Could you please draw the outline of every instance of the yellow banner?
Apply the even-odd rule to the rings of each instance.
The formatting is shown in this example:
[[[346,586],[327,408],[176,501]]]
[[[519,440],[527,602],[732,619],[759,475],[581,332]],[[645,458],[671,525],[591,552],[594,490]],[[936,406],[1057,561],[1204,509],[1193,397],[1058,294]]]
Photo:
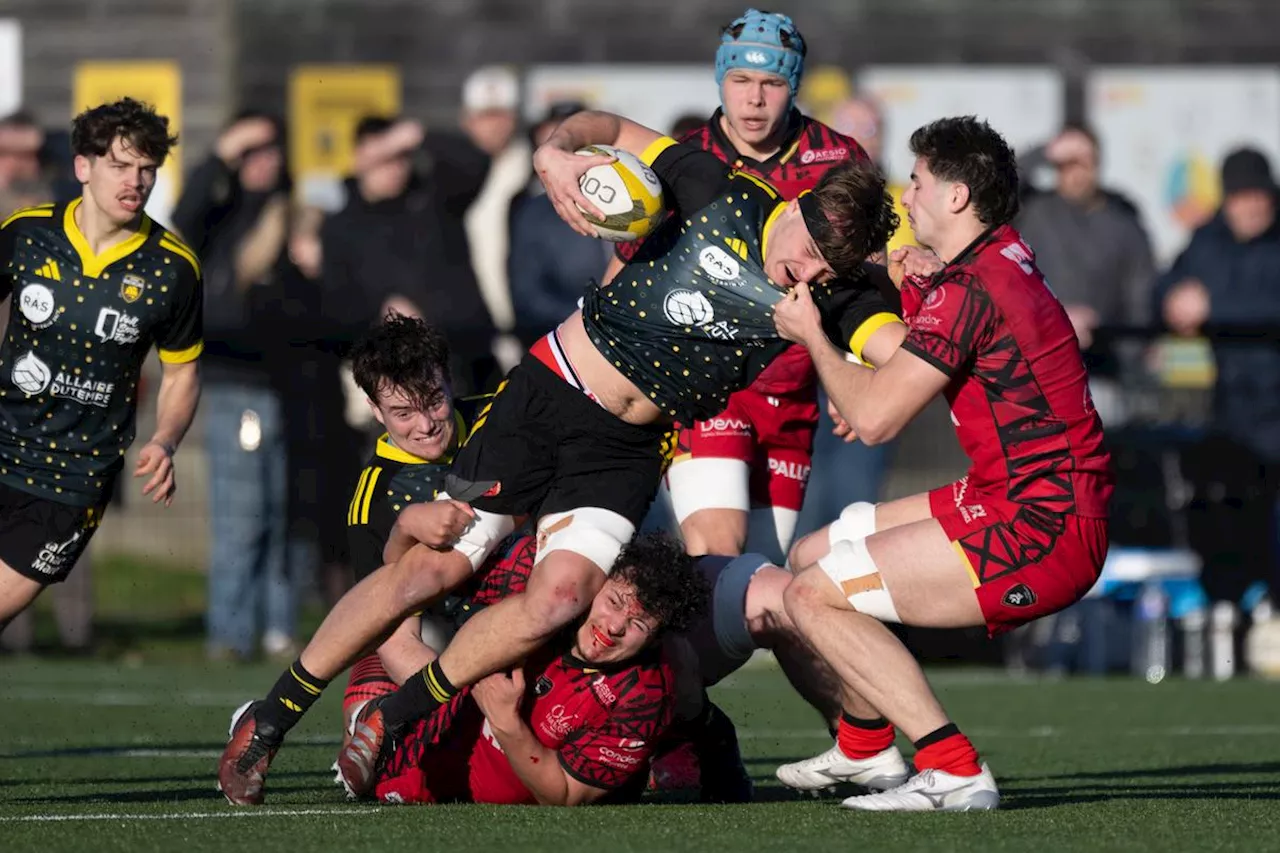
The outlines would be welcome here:
[[[337,181],[351,173],[353,161],[353,135],[358,122],[366,116],[396,116],[401,108],[401,79],[399,69],[391,65],[334,65],[298,65],[291,74],[289,88],[290,155],[292,167],[301,189],[309,182]]]
[[[171,134],[180,134],[182,125],[182,82],[180,64],[169,61],[89,61],[76,64],[73,79],[73,116],[88,108],[115,101],[127,96],[152,105],[158,113],[168,117]],[[180,193],[182,173],[181,148],[175,148],[158,174],[157,183],[147,210],[155,217],[164,220],[177,201]]]

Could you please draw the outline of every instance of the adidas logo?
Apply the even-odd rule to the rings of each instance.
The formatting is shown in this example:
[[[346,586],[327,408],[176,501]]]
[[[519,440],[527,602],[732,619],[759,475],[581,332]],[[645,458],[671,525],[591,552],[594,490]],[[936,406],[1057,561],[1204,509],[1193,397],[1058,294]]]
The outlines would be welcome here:
[[[50,259],[46,259],[46,263],[34,271],[36,275],[56,281],[62,281],[59,267],[57,262]]]

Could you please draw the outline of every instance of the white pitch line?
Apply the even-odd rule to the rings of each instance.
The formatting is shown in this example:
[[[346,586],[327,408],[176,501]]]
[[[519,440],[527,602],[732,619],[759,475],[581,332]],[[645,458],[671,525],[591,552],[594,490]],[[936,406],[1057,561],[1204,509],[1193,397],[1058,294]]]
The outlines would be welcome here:
[[[1152,736],[1157,737],[1202,737],[1273,736],[1280,735],[1280,725],[1261,724],[1257,725],[1233,725],[1198,727],[1189,726],[1143,727],[1116,729],[1107,728],[1091,729],[1087,732],[1113,737],[1117,736],[1134,737]],[[988,739],[1029,739],[1067,737],[1078,737],[1087,733],[1083,730],[1048,726],[1041,726],[1023,730],[977,727],[967,727],[963,730],[967,735]],[[803,730],[738,729],[737,736],[742,740],[830,740],[828,733],[819,729]]]
[[[167,820],[193,820],[235,818],[311,816],[366,816],[382,813],[380,809],[366,808],[362,809],[249,809],[223,812],[197,813],[125,814],[44,814],[0,817],[0,823],[34,822],[115,821]]]

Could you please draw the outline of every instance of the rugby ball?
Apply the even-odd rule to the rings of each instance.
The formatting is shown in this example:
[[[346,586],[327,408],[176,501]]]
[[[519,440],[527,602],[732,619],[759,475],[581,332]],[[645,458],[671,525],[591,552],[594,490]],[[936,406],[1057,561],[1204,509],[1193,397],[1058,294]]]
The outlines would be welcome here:
[[[616,157],[613,163],[591,167],[581,178],[579,185],[584,196],[604,214],[603,221],[587,215],[599,238],[612,242],[632,242],[648,235],[666,216],[661,184],[655,173],[638,158],[629,152],[612,146],[593,145],[577,150],[577,154],[587,156],[603,154]]]

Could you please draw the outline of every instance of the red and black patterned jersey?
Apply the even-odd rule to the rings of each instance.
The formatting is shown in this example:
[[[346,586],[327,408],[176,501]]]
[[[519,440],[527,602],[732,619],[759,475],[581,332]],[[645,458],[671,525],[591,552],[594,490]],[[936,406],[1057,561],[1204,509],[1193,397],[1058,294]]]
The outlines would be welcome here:
[[[793,109],[789,117],[787,134],[778,152],[767,160],[757,160],[739,153],[722,129],[723,110],[718,109],[707,122],[684,136],[680,141],[709,152],[735,169],[764,179],[787,201],[807,190],[812,190],[828,169],[843,162],[868,160],[868,155],[856,141]],[[754,380],[751,387],[763,394],[784,395],[815,388],[816,373],[808,352],[803,346],[792,345],[770,363]],[[627,261],[635,256],[639,243],[622,243],[617,248],[618,258]]]
[[[674,676],[659,647],[611,667],[596,668],[572,655],[572,631],[558,637],[524,664],[527,692],[520,715],[544,746],[557,750],[563,770],[584,784],[611,791],[624,787],[647,768],[652,747],[670,726],[674,711]],[[466,689],[448,705],[436,711],[419,729],[422,744],[415,755],[397,755],[393,760],[401,764],[408,759],[426,767],[438,747],[455,756],[460,748],[468,751],[466,791],[450,791],[451,797],[486,803],[515,804],[536,802],[510,765],[474,701]],[[533,536],[517,537],[507,552],[492,563],[472,600],[478,605],[491,604],[525,589],[537,546]]]
[[[903,314],[910,330],[902,347],[953,378],[946,391],[959,442],[972,462],[966,487],[978,494],[993,494],[1054,513],[1106,518],[1114,481],[1110,457],[1104,446],[1102,425],[1093,405],[1081,353],[1067,314],[1036,267],[1033,252],[1007,224],[986,232],[958,257],[928,280],[907,280],[902,288]]]

